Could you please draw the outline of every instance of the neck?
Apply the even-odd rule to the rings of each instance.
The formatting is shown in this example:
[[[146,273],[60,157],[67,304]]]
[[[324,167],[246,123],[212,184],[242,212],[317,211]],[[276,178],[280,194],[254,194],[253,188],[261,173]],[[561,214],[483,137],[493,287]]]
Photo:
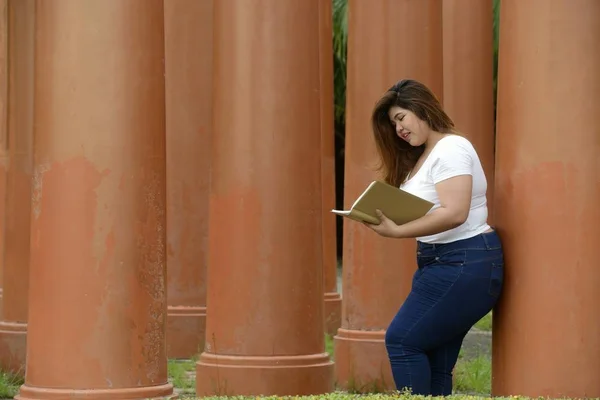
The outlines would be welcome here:
[[[435,131],[431,131],[427,140],[425,144],[425,148],[430,151],[435,145],[440,140],[445,136],[445,134]]]

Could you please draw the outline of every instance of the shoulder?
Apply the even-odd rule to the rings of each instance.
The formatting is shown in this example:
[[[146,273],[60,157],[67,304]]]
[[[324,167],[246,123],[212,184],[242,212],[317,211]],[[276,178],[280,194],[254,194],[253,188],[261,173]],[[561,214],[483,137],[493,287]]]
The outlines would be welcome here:
[[[473,145],[468,139],[462,136],[451,134],[453,135],[448,135],[443,138],[437,143],[432,152],[433,157],[431,158],[435,161],[446,162],[451,162],[463,159],[472,161],[478,157]]]
[[[466,138],[462,136],[452,134],[443,138],[437,143],[436,148],[438,154],[443,157],[444,153],[451,152],[466,152],[470,153],[475,151],[474,147],[470,141]]]
[[[477,157],[476,153],[470,141],[462,136],[454,135],[448,135],[439,141],[432,152],[433,157],[430,167],[431,175],[435,184],[443,180],[454,176],[463,175],[473,175],[473,170],[474,162]]]

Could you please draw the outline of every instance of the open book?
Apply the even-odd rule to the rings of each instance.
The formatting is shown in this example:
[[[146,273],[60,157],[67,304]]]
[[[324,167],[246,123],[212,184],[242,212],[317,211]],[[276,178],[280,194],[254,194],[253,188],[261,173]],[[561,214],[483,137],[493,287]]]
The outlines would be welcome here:
[[[375,212],[377,208],[382,211],[384,215],[399,225],[415,220],[423,216],[433,207],[433,203],[430,202],[403,190],[380,181],[373,181],[357,199],[349,210],[332,210],[333,213],[361,222],[365,222],[378,225],[380,221]]]

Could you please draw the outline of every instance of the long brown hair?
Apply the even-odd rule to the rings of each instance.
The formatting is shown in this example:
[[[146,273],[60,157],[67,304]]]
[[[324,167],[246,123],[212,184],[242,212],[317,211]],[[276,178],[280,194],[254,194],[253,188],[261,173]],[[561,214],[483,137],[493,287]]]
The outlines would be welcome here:
[[[395,129],[389,118],[388,111],[393,106],[398,106],[412,112],[429,126],[433,131],[445,133],[454,132],[454,123],[445,112],[433,92],[423,84],[414,80],[406,79],[398,82],[387,91],[376,104],[372,113],[372,125],[376,146],[381,159],[379,170],[383,172],[384,179],[387,183],[398,187],[402,184],[425,149],[424,145],[416,147],[411,145],[397,136]]]

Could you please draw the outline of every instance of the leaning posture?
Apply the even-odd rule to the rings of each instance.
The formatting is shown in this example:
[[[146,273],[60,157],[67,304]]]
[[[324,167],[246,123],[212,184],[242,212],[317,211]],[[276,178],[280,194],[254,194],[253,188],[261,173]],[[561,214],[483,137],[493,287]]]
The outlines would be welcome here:
[[[464,338],[471,327],[494,307],[503,287],[504,261],[502,246],[496,231],[487,224],[488,212],[486,199],[487,181],[477,153],[469,140],[459,134],[433,93],[422,83],[412,80],[402,80],[389,89],[377,103],[372,114],[372,124],[376,145],[381,158],[381,166],[386,182],[432,202],[434,206],[428,214],[414,221],[398,226],[379,211],[380,224],[365,224],[381,236],[395,238],[417,238],[417,268],[413,278],[411,291],[387,329],[385,340],[396,388],[421,395],[445,396],[452,394],[452,373]]]

